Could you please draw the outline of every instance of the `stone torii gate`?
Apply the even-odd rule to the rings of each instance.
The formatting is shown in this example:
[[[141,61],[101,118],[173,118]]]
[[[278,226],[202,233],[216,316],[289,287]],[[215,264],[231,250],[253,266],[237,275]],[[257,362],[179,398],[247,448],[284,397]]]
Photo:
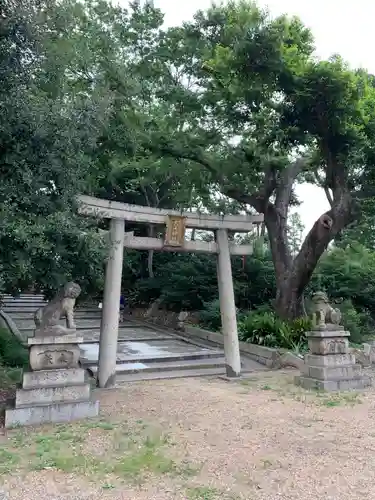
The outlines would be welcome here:
[[[253,251],[252,245],[235,245],[228,241],[228,230],[239,232],[249,232],[254,225],[263,222],[263,215],[230,215],[224,216],[167,210],[127,204],[81,195],[78,199],[80,213],[110,220],[110,253],[106,268],[99,347],[98,374],[98,385],[104,389],[115,385],[120,298],[124,247],[141,250],[153,250],[179,252],[200,252],[218,254],[217,263],[218,283],[227,377],[239,377],[241,368],[231,264],[231,255],[251,255]],[[166,225],[165,238],[136,237],[131,233],[125,233],[125,221]],[[212,230],[216,233],[216,242],[185,241],[185,228]]]

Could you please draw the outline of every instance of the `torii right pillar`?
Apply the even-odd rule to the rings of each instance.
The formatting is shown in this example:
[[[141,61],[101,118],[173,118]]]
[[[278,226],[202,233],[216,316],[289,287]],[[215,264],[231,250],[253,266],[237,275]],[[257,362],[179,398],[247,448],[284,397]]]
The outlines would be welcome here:
[[[241,365],[237,325],[233,283],[232,275],[231,260],[227,229],[219,229],[216,233],[216,240],[218,247],[218,263],[217,267],[218,273],[218,282],[220,306],[221,313],[222,331],[224,338],[224,347],[226,362],[226,371],[227,377],[232,378],[241,376]]]

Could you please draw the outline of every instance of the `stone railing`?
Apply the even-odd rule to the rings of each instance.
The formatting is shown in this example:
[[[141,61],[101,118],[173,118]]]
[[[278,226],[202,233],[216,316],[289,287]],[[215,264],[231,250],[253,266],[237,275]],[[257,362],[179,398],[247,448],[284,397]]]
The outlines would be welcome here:
[[[27,341],[27,337],[21,334],[21,333],[17,326],[10,316],[6,313],[4,311],[0,310],[0,328],[7,330],[12,334],[18,338],[22,343],[26,343]]]

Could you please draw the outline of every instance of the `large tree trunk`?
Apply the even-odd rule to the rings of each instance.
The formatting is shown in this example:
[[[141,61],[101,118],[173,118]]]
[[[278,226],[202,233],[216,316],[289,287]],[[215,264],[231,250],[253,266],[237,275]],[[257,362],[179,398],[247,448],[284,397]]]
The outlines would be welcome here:
[[[302,295],[298,294],[295,276],[292,280],[294,263],[292,258],[287,238],[287,214],[282,214],[276,209],[274,205],[270,205],[265,212],[265,223],[267,228],[275,272],[277,292],[275,304],[275,310],[280,317],[287,319],[297,317],[302,314]]]
[[[277,285],[277,295],[275,303],[275,309],[277,313],[281,318],[290,320],[303,315],[303,293],[311,278],[320,258],[330,243],[337,235],[340,231],[350,223],[353,217],[351,210],[352,203],[349,195],[345,195],[340,200],[330,211],[322,215],[316,222],[306,237],[298,254],[290,263],[290,265],[285,266],[285,271],[283,275],[278,274]],[[280,266],[286,262],[285,255],[283,257],[283,246],[279,242],[277,247],[272,249],[276,273],[280,270]],[[268,226],[268,231],[275,232],[272,224]]]
[[[278,316],[284,319],[290,320],[296,318],[300,317],[304,315],[302,300],[302,294],[299,294],[297,290],[291,286],[289,280],[284,280],[284,282],[279,286],[277,290],[277,294],[275,304],[275,310]]]

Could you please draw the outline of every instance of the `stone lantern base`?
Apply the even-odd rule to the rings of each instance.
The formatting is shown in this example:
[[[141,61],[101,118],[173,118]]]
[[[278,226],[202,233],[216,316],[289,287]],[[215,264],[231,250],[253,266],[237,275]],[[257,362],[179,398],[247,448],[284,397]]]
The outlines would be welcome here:
[[[53,423],[70,421],[97,416],[99,412],[99,402],[90,400],[91,385],[85,381],[85,370],[79,367],[80,349],[78,345],[84,341],[74,333],[67,335],[28,338],[30,369],[24,371],[21,387],[17,389],[13,407],[6,409],[5,418],[5,428],[18,426],[33,425],[45,423]]]
[[[354,355],[349,353],[349,343],[348,338],[350,333],[345,331],[342,327],[335,325],[328,325],[323,329],[316,329],[307,334],[310,353],[305,355],[303,367],[301,371],[301,375],[295,378],[295,383],[306,389],[311,389],[331,391],[343,391],[353,389],[361,389],[371,385],[371,379],[362,373],[362,367],[358,364],[356,364]]]

